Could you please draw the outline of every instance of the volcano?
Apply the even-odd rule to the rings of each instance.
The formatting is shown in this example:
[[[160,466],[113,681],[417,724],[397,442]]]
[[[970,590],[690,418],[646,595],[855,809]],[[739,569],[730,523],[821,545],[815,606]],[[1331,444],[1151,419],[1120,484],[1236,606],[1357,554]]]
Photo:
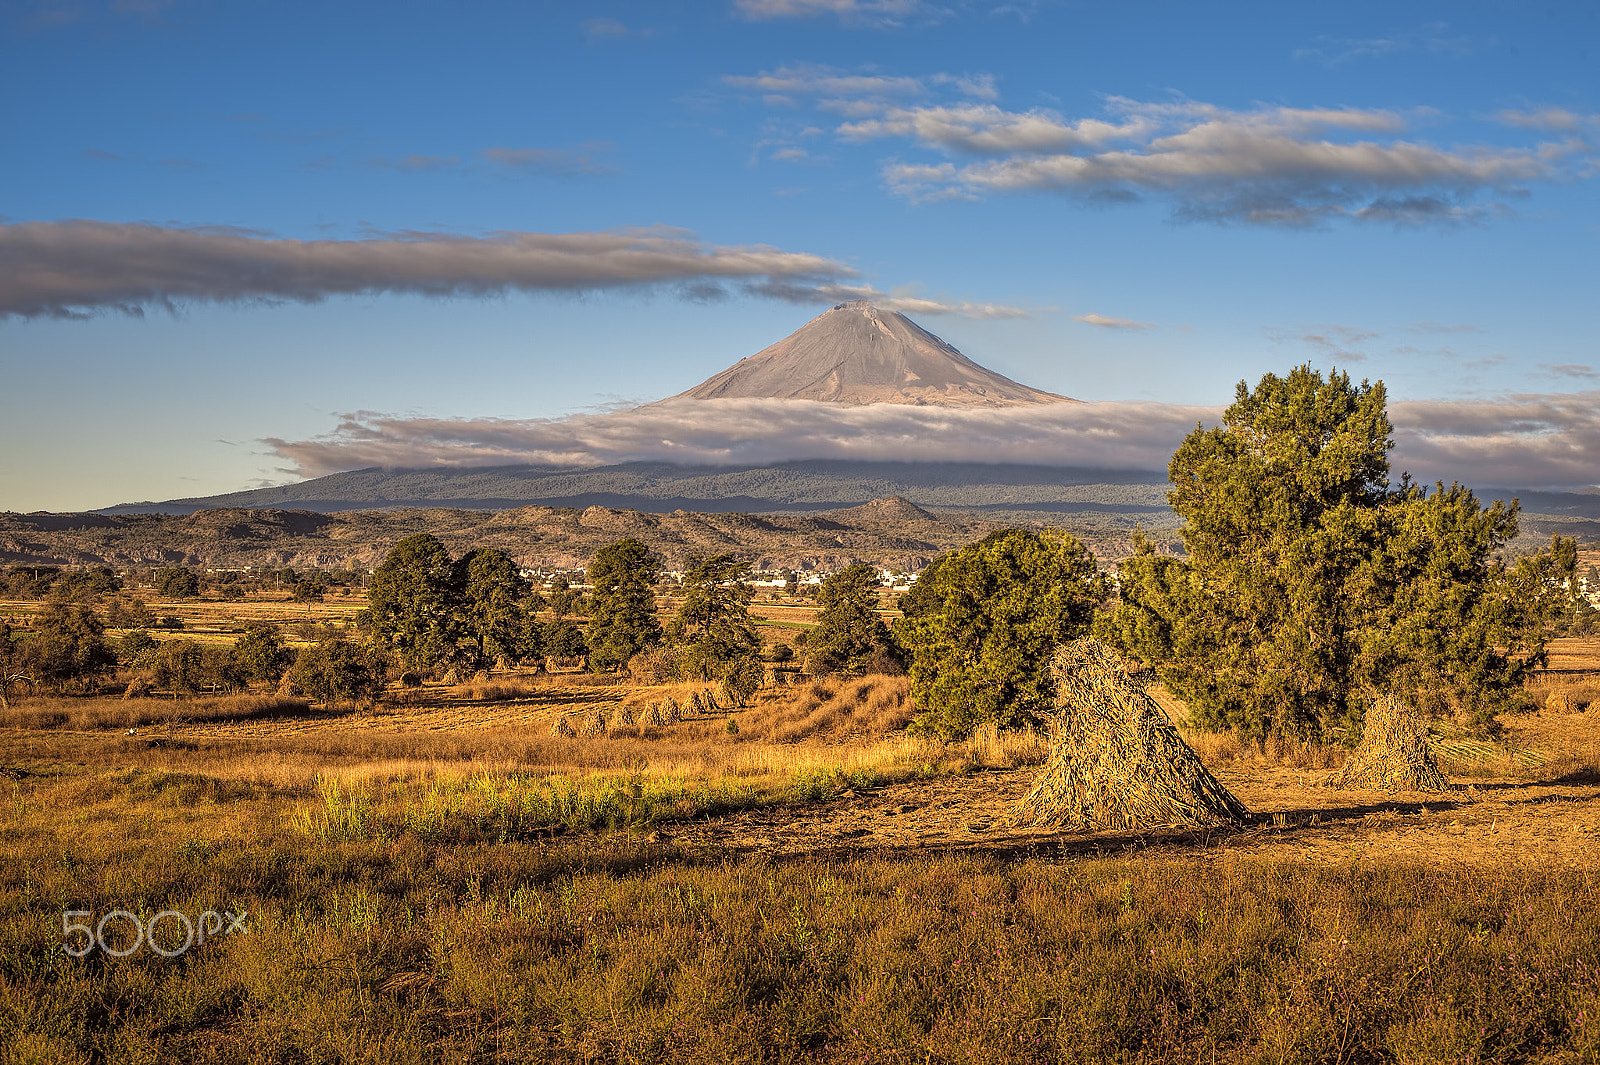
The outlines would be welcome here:
[[[1024,385],[977,364],[951,345],[898,312],[880,310],[867,300],[838,304],[787,337],[670,399],[773,398],[818,401],[852,406],[883,403],[973,408],[1047,404],[1080,401]]]

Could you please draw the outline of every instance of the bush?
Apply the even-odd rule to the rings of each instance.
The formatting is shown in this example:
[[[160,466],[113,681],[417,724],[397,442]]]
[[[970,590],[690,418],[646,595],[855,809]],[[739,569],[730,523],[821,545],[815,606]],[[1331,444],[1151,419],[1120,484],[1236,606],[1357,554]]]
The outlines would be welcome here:
[[[293,652],[284,647],[281,635],[276,627],[268,625],[256,625],[250,627],[236,643],[233,650],[240,674],[247,682],[276,684],[287,670],[293,658]]]
[[[341,638],[332,638],[300,651],[293,666],[285,676],[285,683],[293,693],[309,696],[328,704],[374,700],[382,693],[384,681],[383,668],[365,650]]]
[[[627,667],[630,677],[635,681],[642,684],[654,685],[666,683],[676,679],[678,675],[675,655],[669,648],[658,646],[634,655],[628,662]]]
[[[918,727],[948,740],[961,737],[988,721],[1005,728],[1033,723],[1051,712],[1055,687],[1048,664],[1058,643],[1087,633],[1096,607],[1110,590],[1089,551],[1073,537],[1057,530],[1030,531],[1000,530],[975,543],[935,559],[901,601],[902,617],[893,625],[893,634],[907,653]]]
[[[187,568],[167,568],[158,571],[155,576],[155,586],[158,594],[164,598],[175,599],[191,598],[199,595],[199,583],[197,575]]]
[[[727,664],[720,678],[720,689],[736,708],[745,706],[749,700],[764,685],[765,671],[759,661],[752,655],[744,655]]]
[[[55,602],[40,616],[30,636],[16,649],[27,669],[40,682],[60,691],[76,686],[87,687],[115,669],[118,657],[103,638],[104,625],[94,611],[82,605]]]
[[[141,628],[128,633],[120,642],[120,658],[123,663],[129,665],[139,664],[142,658],[155,650],[160,646],[158,642]]]

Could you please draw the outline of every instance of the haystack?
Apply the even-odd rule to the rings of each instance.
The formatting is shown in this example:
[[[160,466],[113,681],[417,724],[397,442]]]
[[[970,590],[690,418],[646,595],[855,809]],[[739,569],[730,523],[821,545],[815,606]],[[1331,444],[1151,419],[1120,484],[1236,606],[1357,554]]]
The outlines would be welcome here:
[[[634,711],[629,706],[619,706],[611,714],[608,723],[612,729],[635,726],[635,719]]]
[[[550,731],[552,736],[564,738],[574,738],[578,734],[566,716],[562,716],[553,723]]]
[[[604,715],[597,711],[582,716],[577,729],[579,736],[590,736],[603,735],[606,731],[607,724]]]
[[[461,683],[461,678],[459,672],[453,666],[445,673],[441,679],[441,684],[453,686]]]
[[[123,695],[124,700],[151,696],[153,686],[149,679],[142,676],[135,676],[128,684]]]
[[[1450,787],[1429,750],[1427,724],[1413,712],[1389,695],[1379,695],[1366,715],[1361,743],[1332,783],[1335,788],[1363,788],[1395,790],[1443,791]]]
[[[1043,771],[1014,814],[1018,824],[1037,826],[1073,824],[1088,827],[1122,829],[1162,826],[1195,826],[1237,824],[1249,817],[1249,810],[1211,775],[1151,697],[1129,680],[1116,656],[1100,642],[1087,638],[1071,642],[1059,649],[1053,664],[1057,685],[1056,712],[1049,723],[1054,745]]]
[[[670,697],[659,703],[660,712],[665,724],[672,724],[682,721],[682,710],[679,703]]]
[[[1567,692],[1553,692],[1546,699],[1542,708],[1545,713],[1554,714],[1571,714],[1581,712],[1580,708]]]
[[[659,703],[651,703],[641,716],[641,724],[648,727],[664,727],[669,723],[667,717]]]

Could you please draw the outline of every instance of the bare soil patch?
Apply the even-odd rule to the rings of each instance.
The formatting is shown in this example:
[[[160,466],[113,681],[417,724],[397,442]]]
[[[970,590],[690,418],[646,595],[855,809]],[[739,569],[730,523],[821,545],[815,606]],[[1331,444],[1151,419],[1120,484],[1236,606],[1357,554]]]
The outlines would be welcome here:
[[[669,827],[663,837],[687,848],[716,847],[734,854],[809,855],[889,855],[924,850],[1036,855],[1129,851],[1154,847],[1201,848],[1331,864],[1378,860],[1412,862],[1435,866],[1499,866],[1520,864],[1589,869],[1600,863],[1600,776],[1531,783],[1482,782],[1445,794],[1335,791],[1295,770],[1217,771],[1217,776],[1256,815],[1251,825],[1239,830],[1064,831],[1015,827],[1010,822],[1012,808],[1026,793],[1037,772],[1036,768],[972,772],[958,777],[900,784],[814,805],[743,812],[717,821]]]

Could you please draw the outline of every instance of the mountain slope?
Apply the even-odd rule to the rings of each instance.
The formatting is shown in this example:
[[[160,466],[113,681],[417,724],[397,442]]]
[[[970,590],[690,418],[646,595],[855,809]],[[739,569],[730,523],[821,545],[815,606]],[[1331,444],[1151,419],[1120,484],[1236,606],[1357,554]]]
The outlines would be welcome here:
[[[994,516],[1094,515],[1104,525],[1167,525],[1173,518],[1165,502],[1166,474],[1158,472],[1079,469],[1011,464],[879,462],[846,460],[811,460],[748,466],[688,466],[640,462],[593,468],[516,466],[469,469],[357,470],[279,487],[153,503],[128,503],[104,509],[103,514],[186,513],[212,508],[287,508],[324,512],[397,507],[445,507],[501,509],[527,505],[620,507],[656,512],[684,509],[705,512],[821,512],[899,496],[920,506],[983,511]]]
[[[993,407],[1078,401],[1018,383],[980,365],[900,313],[879,310],[867,301],[852,301],[832,308],[784,339],[717,374],[672,399],[775,398],[819,401],[849,405],[888,403],[966,407]]]

